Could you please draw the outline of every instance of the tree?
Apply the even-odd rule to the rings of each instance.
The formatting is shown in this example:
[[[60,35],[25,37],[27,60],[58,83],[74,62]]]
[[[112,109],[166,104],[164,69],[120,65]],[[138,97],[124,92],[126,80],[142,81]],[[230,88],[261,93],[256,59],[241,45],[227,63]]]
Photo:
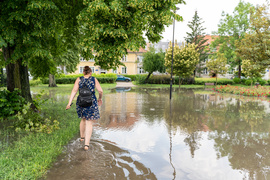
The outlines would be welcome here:
[[[186,44],[188,45],[183,44],[180,48],[176,43],[174,47],[174,52],[173,56],[174,60],[173,69],[173,74],[179,76],[179,89],[184,77],[185,78],[192,76],[193,73],[199,61],[199,54],[197,50],[196,49],[196,45],[194,44]],[[172,54],[172,43],[170,43],[169,47],[166,51],[165,58],[165,65],[167,69],[167,72],[171,72]]]
[[[212,56],[212,59],[206,62],[206,66],[209,70],[210,73],[215,75],[216,77],[216,86],[217,84],[217,78],[218,74],[223,75],[227,73],[227,69],[226,64],[227,66],[227,60],[224,54],[222,53],[218,53],[216,57]]]
[[[270,64],[270,17],[269,19],[270,14],[269,11],[270,5],[269,3],[265,5],[258,6],[255,8],[251,9],[250,22],[250,26],[249,31],[241,41],[239,39],[237,52],[241,58],[246,59],[248,59],[252,65],[255,65],[259,67],[268,67]]]
[[[55,59],[64,57],[72,48],[72,44],[77,44],[81,51],[77,51],[85,58],[93,58],[93,53],[96,53],[95,60],[96,65],[100,65],[102,69],[107,69],[115,67],[121,64],[120,57],[127,53],[127,49],[134,50],[138,49],[146,44],[144,36],[144,32],[149,41],[156,42],[161,39],[161,34],[167,25],[172,24],[174,18],[182,21],[182,17],[172,12],[176,8],[176,4],[185,3],[183,0],[169,1],[158,0],[156,1],[132,1],[128,0],[120,1],[105,1],[79,0],[75,1],[63,0],[32,0],[28,1],[20,0],[0,0],[0,49],[3,48],[4,59],[7,71],[7,90],[12,91],[16,88],[21,89],[22,95],[28,101],[32,101],[30,90],[28,75],[28,65],[32,71],[36,70],[38,74],[48,74],[54,71],[59,63]],[[57,52],[55,46],[59,49],[65,43],[72,39],[76,39],[75,43],[71,43],[64,53]],[[69,61],[64,65],[70,65]],[[73,6],[77,8],[68,8]],[[78,32],[79,36],[75,33]]]
[[[243,60],[242,63],[242,68],[243,72],[246,76],[251,78],[252,80],[255,77],[262,77],[262,74],[265,72],[266,66],[261,66],[260,64],[256,64],[252,61],[248,60]],[[252,82],[251,85],[252,87]],[[253,80],[252,81],[253,83]]]
[[[196,10],[195,13],[191,22],[188,22],[188,26],[191,30],[191,32],[189,34],[187,31],[187,37],[185,37],[185,41],[188,43],[194,43],[196,46],[197,44],[196,49],[200,55],[199,58],[199,62],[194,72],[194,77],[196,73],[196,70],[199,74],[200,76],[201,70],[200,63],[204,62],[208,57],[207,51],[206,47],[209,46],[206,44],[207,40],[205,37],[205,33],[203,31],[206,29],[201,25],[205,22],[198,16],[198,12]]]
[[[143,67],[144,71],[148,72],[148,75],[146,79],[145,80],[146,83],[147,81],[153,72],[158,71],[161,73],[165,72],[165,53],[161,51],[157,53],[156,54],[155,49],[154,47],[150,47],[149,51],[143,54]]]
[[[222,18],[218,26],[218,31],[213,33],[215,34],[219,36],[219,37],[215,39],[216,40],[212,42],[210,46],[213,48],[218,49],[219,52],[224,54],[228,61],[229,66],[230,64],[230,69],[235,69],[233,68],[238,67],[238,76],[240,79],[241,73],[241,68],[242,60],[240,56],[236,53],[236,42],[244,38],[245,34],[248,30],[249,22],[249,11],[252,6],[250,3],[246,3],[242,1],[241,0],[235,8],[232,15],[226,14],[222,11]]]

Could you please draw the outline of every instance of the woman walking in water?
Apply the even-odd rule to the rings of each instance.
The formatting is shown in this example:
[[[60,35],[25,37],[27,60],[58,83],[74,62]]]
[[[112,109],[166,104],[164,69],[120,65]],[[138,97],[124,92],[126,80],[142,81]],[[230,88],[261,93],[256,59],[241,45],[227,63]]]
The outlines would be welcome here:
[[[77,113],[79,118],[81,118],[80,127],[80,135],[81,137],[80,142],[84,141],[85,145],[84,146],[84,150],[88,150],[89,149],[89,145],[92,133],[93,124],[93,120],[96,120],[100,119],[99,108],[97,107],[102,105],[102,97],[103,91],[97,79],[96,78],[91,76],[92,74],[92,70],[88,67],[90,66],[85,66],[83,72],[84,76],[77,78],[74,85],[73,89],[71,93],[69,101],[65,109],[69,109],[76,94],[79,89],[83,88],[83,86],[87,86],[90,90],[92,94],[91,93],[92,101],[92,106],[82,107],[78,105],[78,99],[77,97],[76,107]],[[95,88],[96,88],[99,94],[99,98],[97,99],[95,95]]]

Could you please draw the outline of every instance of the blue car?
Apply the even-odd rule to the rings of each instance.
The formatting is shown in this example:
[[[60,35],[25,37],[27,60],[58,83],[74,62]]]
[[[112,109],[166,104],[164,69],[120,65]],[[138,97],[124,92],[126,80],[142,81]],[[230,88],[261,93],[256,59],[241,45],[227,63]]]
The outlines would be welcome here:
[[[120,75],[117,75],[117,77],[116,81],[124,81],[128,82],[131,81],[131,78]]]

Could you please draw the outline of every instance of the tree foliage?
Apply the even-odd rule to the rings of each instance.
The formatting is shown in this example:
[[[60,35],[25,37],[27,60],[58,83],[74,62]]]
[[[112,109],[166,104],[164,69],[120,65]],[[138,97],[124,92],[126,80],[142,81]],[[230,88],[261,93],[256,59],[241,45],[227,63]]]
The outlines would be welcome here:
[[[74,70],[74,65],[78,63],[78,57],[80,53],[86,59],[92,58],[95,52],[95,64],[100,66],[104,69],[114,68],[121,64],[120,59],[123,55],[127,53],[127,49],[136,50],[142,47],[146,44],[143,34],[144,32],[149,41],[156,42],[161,39],[161,34],[167,26],[172,23],[173,17],[178,20],[182,20],[181,16],[170,11],[176,9],[176,4],[185,3],[183,0],[167,1],[160,0],[154,1],[112,0],[107,1],[103,0],[78,0],[74,1],[64,0],[2,0],[0,3],[0,49],[2,49],[4,58],[0,63],[6,65],[8,82],[7,86],[8,90],[12,91],[16,88],[22,89],[22,94],[27,101],[31,101],[28,73],[28,66],[34,75],[45,76],[56,71],[56,65],[65,65],[69,71]]]
[[[191,77],[199,61],[199,54],[197,50],[196,49],[196,45],[192,43],[193,44],[186,44],[188,45],[182,44],[181,48],[176,44],[175,43],[173,54],[174,63],[173,64],[173,74],[179,76],[179,88],[181,84],[180,77],[182,78]],[[165,58],[165,65],[167,69],[167,72],[171,72],[172,54],[172,43],[170,43],[169,47],[166,51]]]
[[[88,57],[92,55],[92,50],[96,51],[95,64],[100,66],[104,69],[108,69],[122,64],[120,61],[122,56],[127,53],[127,49],[136,51],[141,47],[145,47],[146,43],[143,34],[144,32],[150,42],[158,42],[162,37],[160,34],[164,31],[164,27],[172,23],[173,18],[174,16],[177,20],[181,20],[180,16],[173,13],[171,10],[176,9],[176,4],[185,2],[183,0],[169,1],[160,0],[156,1],[143,1],[125,0],[121,1],[117,0],[113,1],[99,1],[85,0],[84,3],[87,6],[82,11],[78,17],[79,23],[82,28],[84,42],[83,40],[82,44],[85,48],[83,56]]]
[[[213,59],[210,60],[206,62],[206,65],[209,70],[210,74],[215,74],[216,78],[216,85],[217,83],[217,78],[218,74],[223,75],[227,73],[227,66],[226,68],[227,63],[227,59],[223,53],[218,53],[216,57],[214,58],[214,56],[212,57]]]
[[[251,79],[255,77],[262,77],[262,74],[265,72],[266,66],[262,66],[258,64],[256,64],[252,61],[248,60],[243,60],[242,65],[242,67],[243,71],[242,71],[245,75],[246,77],[250,77]]]
[[[144,71],[148,72],[148,75],[145,81],[147,82],[148,78],[150,77],[153,72],[157,71],[161,73],[165,72],[165,53],[161,51],[156,53],[156,51],[154,47],[150,47],[149,51],[143,54],[143,67]]]
[[[231,69],[234,69],[237,65],[238,67],[238,75],[240,79],[241,73],[241,66],[242,60],[240,56],[236,53],[236,42],[244,38],[245,34],[248,30],[249,24],[249,11],[252,6],[250,3],[246,3],[242,1],[241,0],[235,8],[232,15],[222,12],[222,19],[221,19],[219,24],[218,25],[218,31],[213,33],[219,36],[212,42],[210,46],[213,48],[218,49],[219,52],[224,54],[227,59]]]
[[[195,13],[191,22],[188,23],[188,26],[191,30],[191,32],[187,32],[187,37],[185,37],[185,41],[188,43],[194,43],[196,46],[197,44],[196,49],[200,55],[199,58],[199,63],[197,66],[196,70],[199,74],[201,72],[200,63],[205,61],[208,58],[207,49],[208,44],[206,44],[207,40],[205,37],[205,33],[203,31],[206,29],[201,25],[205,22],[198,16],[198,12],[196,10]]]
[[[252,9],[251,8],[250,25],[249,31],[241,41],[239,41],[238,46],[237,52],[241,58],[249,60],[251,64],[261,67],[261,66],[268,67],[270,64],[270,15],[269,11],[270,5],[269,3],[257,7]]]

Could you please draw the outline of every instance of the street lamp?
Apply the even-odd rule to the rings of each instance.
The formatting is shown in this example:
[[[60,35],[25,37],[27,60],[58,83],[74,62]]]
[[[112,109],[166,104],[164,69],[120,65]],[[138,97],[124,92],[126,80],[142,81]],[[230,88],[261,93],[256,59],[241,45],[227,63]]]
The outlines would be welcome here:
[[[172,81],[173,67],[173,58],[174,44],[174,37],[175,23],[175,17],[173,20],[173,32],[172,47],[172,59],[171,68],[171,72],[170,87],[170,99],[171,101],[172,93]],[[177,10],[181,9],[177,7],[176,7],[176,10],[174,10],[174,14],[176,11]]]

